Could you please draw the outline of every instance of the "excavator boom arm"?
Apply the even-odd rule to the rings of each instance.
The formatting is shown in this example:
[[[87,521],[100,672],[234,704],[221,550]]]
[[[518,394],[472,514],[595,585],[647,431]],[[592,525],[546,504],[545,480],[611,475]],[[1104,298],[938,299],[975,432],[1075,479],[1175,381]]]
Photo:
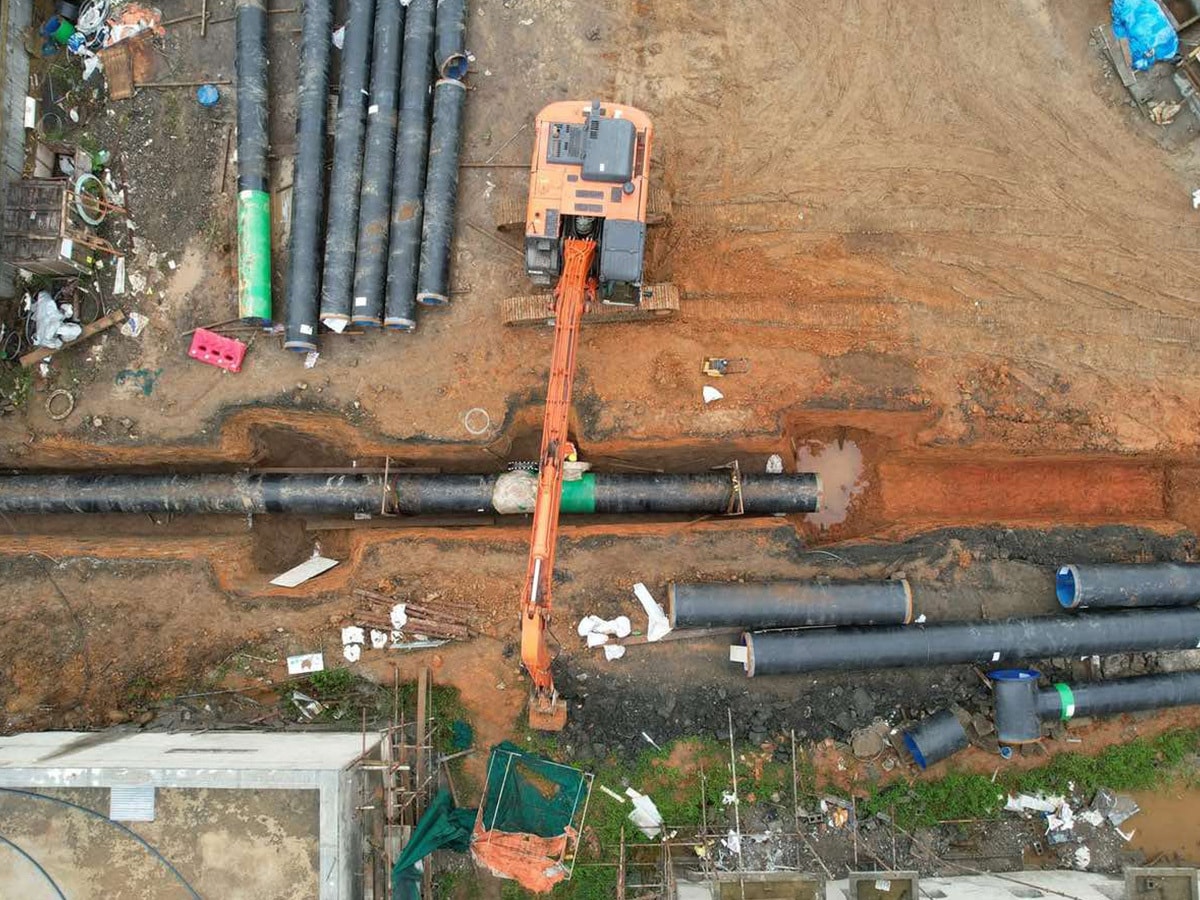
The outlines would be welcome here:
[[[545,730],[560,730],[565,723],[566,709],[555,693],[551,671],[552,659],[545,639],[552,613],[552,584],[563,480],[563,468],[569,442],[569,418],[581,319],[597,288],[591,276],[597,245],[593,240],[567,238],[563,243],[562,271],[554,293],[555,334],[545,407],[537,489],[526,580],[522,598],[522,661],[533,682],[530,709],[530,725]]]

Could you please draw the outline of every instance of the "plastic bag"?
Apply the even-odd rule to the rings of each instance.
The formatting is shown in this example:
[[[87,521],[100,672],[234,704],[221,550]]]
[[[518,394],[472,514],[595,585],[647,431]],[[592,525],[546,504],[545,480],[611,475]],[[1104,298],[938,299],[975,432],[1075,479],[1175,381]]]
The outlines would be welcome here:
[[[1111,7],[1113,33],[1119,39],[1128,39],[1133,69],[1140,71],[1148,70],[1155,62],[1172,58],[1178,54],[1179,42],[1176,33],[1161,9],[1154,0],[1113,0]]]

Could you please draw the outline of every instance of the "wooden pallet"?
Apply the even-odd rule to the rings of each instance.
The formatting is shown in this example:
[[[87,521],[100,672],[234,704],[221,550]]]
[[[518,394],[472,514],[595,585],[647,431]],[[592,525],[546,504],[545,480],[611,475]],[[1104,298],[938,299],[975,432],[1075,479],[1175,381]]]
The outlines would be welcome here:
[[[640,302],[638,306],[611,305],[600,303],[592,304],[584,314],[584,323],[604,323],[638,321],[670,317],[678,311],[680,306],[680,292],[674,284],[642,285]],[[553,295],[549,292],[537,294],[511,297],[502,302],[502,316],[504,324],[510,326],[553,325]]]

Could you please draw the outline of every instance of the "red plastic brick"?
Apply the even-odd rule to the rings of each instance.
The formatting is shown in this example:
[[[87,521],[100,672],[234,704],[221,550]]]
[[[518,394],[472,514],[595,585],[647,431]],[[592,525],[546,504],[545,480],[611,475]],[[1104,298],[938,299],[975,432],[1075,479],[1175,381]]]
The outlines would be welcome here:
[[[197,360],[226,370],[234,373],[239,372],[248,346],[240,341],[200,328],[195,331],[188,353],[189,356]]]

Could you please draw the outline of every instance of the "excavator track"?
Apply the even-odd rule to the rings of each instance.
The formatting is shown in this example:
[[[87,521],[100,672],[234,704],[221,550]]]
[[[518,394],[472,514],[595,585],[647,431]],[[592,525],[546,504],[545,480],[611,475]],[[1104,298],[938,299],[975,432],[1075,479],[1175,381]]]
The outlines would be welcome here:
[[[669,283],[643,285],[641,303],[637,306],[608,305],[594,302],[588,309],[583,318],[584,323],[609,323],[643,321],[675,316],[680,307],[680,293],[678,287]],[[553,293],[548,292],[507,298],[502,303],[502,317],[506,326],[540,326],[553,324]]]

